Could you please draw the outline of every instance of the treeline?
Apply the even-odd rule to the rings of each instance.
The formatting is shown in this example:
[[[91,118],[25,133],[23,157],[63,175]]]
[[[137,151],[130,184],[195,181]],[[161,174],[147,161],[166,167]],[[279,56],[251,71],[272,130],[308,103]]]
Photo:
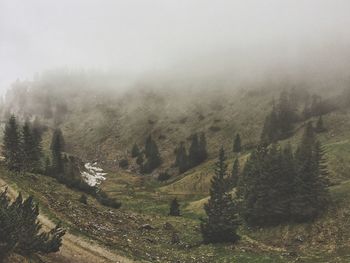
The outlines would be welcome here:
[[[199,135],[196,133],[191,136],[191,141],[188,154],[186,148],[184,141],[180,143],[179,147],[176,148],[174,152],[176,157],[174,166],[179,168],[179,173],[182,173],[200,164],[206,160],[208,156],[206,138],[204,132]]]
[[[144,149],[140,150],[140,149],[137,144],[134,144],[131,153],[132,158],[136,158],[136,163],[138,164],[140,173],[150,173],[152,172],[161,165],[162,161],[157,144],[156,143],[153,139],[151,135],[149,135],[146,140],[145,142]]]
[[[320,96],[316,95],[310,96],[310,94],[305,91],[296,90],[292,88],[289,92],[285,90],[281,92],[279,99],[277,103],[273,102],[272,110],[265,120],[261,137],[261,141],[268,144],[290,137],[293,134],[294,124],[300,121],[305,121],[312,117],[317,117],[321,118],[324,114],[328,113],[335,109],[335,107],[331,101],[327,100],[323,100]]]
[[[203,220],[201,227],[203,238],[205,243],[226,242],[234,242],[238,240],[237,229],[242,219],[247,225],[255,227],[272,226],[284,223],[311,221],[323,213],[329,203],[330,198],[328,190],[328,172],[324,152],[320,143],[316,138],[313,125],[308,122],[301,142],[294,152],[289,144],[284,148],[276,144],[269,145],[261,144],[254,150],[241,171],[237,159],[235,162],[232,175],[227,174],[224,150],[221,149],[218,161],[215,166],[215,174],[211,182],[210,197],[209,202],[204,206],[208,218]],[[232,186],[231,182],[233,178],[238,179],[236,194],[236,198],[231,197]]]
[[[46,254],[46,253],[57,252],[62,244],[62,238],[66,232],[59,225],[47,232],[42,231],[42,226],[38,221],[39,209],[38,205],[34,202],[32,197],[28,197],[25,201],[20,193],[14,202],[10,202],[6,191],[0,193],[0,262],[5,262],[8,257],[12,254],[18,254],[27,257],[37,253]]]
[[[74,188],[94,196],[101,204],[115,208],[119,208],[122,204],[115,199],[111,198],[101,190],[86,183],[81,176],[79,166],[79,161],[74,157],[64,153],[64,149],[65,145],[63,135],[60,129],[55,129],[53,133],[50,148],[50,155],[44,156],[42,149],[42,135],[43,127],[36,123],[31,124],[28,120],[21,128],[17,122],[16,118],[13,114],[6,124],[4,133],[3,152],[6,167],[10,171],[17,173],[25,173],[30,172],[50,176],[55,178],[61,183],[69,187]]]

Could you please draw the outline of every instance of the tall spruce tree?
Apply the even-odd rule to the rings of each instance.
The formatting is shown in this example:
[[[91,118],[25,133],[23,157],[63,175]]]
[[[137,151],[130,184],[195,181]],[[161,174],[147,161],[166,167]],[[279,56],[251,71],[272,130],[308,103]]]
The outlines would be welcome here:
[[[320,144],[316,139],[314,132],[314,129],[311,122],[309,122],[306,127],[301,143],[296,153],[297,176],[296,176],[294,184],[294,197],[291,204],[291,215],[295,221],[300,222],[311,220],[321,214],[328,204],[329,199],[327,177],[327,170],[324,157],[324,153]]]
[[[51,173],[52,171],[56,177],[64,172],[64,163],[62,155],[62,153],[64,149],[64,141],[63,136],[61,131],[58,127],[54,132],[52,138],[50,149],[51,149],[52,161],[52,166]]]
[[[22,168],[22,160],[21,139],[20,132],[18,126],[16,118],[14,115],[11,115],[5,127],[3,142],[3,149],[2,153],[5,159],[5,163],[7,168],[11,171],[18,172],[20,172]]]
[[[235,139],[234,138],[233,151],[234,153],[238,153],[241,152],[242,148],[241,143],[241,138],[239,133],[237,133]]]
[[[240,169],[239,160],[240,159],[236,158],[232,167],[231,175],[228,177],[228,181],[227,184],[229,188],[230,189],[231,189],[237,186],[239,177],[239,171]]]
[[[199,162],[201,163],[206,160],[208,156],[207,149],[207,144],[205,134],[203,131],[200,135],[199,142]]]
[[[161,162],[162,162],[161,159],[160,155],[156,142],[152,139],[151,135],[149,135],[145,143],[145,151],[146,161],[143,167],[143,171],[147,173],[150,173],[155,169],[160,166]]]
[[[279,139],[280,135],[279,123],[278,114],[274,102],[273,104],[273,108],[271,112],[265,119],[265,120],[261,136],[261,142],[264,144],[269,144],[275,142]]]
[[[316,124],[315,130],[317,133],[321,133],[326,131],[326,130],[324,126],[322,115],[320,115]]]
[[[175,166],[177,166],[179,170],[179,173],[182,173],[188,170],[189,166],[189,162],[187,152],[185,146],[183,142],[181,142],[179,147],[176,150],[176,155]]]
[[[32,172],[39,172],[41,167],[41,138],[40,134],[39,134],[32,129],[30,123],[26,121],[22,129],[22,141],[21,146],[23,157],[22,159],[24,172],[25,171]]]
[[[208,202],[204,207],[207,217],[201,224],[201,230],[204,243],[236,242],[239,238],[237,231],[239,224],[236,207],[234,203],[231,195],[227,190],[226,182],[225,177],[226,179],[227,166],[225,162],[225,153],[223,148],[221,148],[218,160],[215,165],[215,174],[211,182],[210,194],[210,198]]]
[[[132,151],[131,149],[131,154],[132,158],[135,158],[139,156],[140,152],[138,145],[135,143],[133,146]]]
[[[198,134],[193,134],[191,140],[191,144],[189,150],[189,163],[190,167],[194,167],[199,164],[200,164],[200,145],[199,141]]]

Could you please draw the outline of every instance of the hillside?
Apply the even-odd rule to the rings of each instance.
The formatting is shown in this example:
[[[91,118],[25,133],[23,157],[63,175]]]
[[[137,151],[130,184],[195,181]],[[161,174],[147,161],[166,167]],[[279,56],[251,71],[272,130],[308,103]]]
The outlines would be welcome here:
[[[281,91],[294,85],[283,85],[281,81],[270,82],[260,87],[240,88],[169,89],[135,87],[129,90],[114,93],[109,89],[97,91],[90,82],[59,76],[59,80],[50,78],[30,83],[17,83],[16,88],[8,93],[2,118],[7,117],[9,111],[16,113],[20,120],[39,118],[47,127],[43,140],[44,151],[48,152],[53,129],[59,126],[64,134],[67,152],[78,157],[84,162],[97,162],[108,173],[100,188],[123,203],[121,209],[106,208],[89,196],[87,206],[78,202],[81,192],[62,185],[53,178],[36,174],[14,175],[1,168],[0,177],[15,187],[35,196],[40,203],[45,215],[55,222],[62,221],[69,231],[83,238],[97,243],[103,247],[132,259],[148,262],[233,262],[323,262],[347,262],[350,254],[348,216],[349,212],[350,148],[350,113],[341,85],[331,93],[323,87],[311,87],[306,94],[304,88],[297,89],[301,97],[316,94],[337,107],[322,115],[326,131],[317,135],[325,149],[330,174],[332,205],[323,216],[310,223],[285,225],[256,229],[243,225],[239,231],[242,237],[237,246],[220,244],[203,246],[199,229],[200,219],[204,215],[203,205],[207,202],[214,161],[222,144],[228,153],[228,166],[230,171],[236,154],[232,153],[233,138],[237,132],[241,134],[244,150],[239,156],[241,166],[245,163],[255,145],[259,142],[265,119],[272,109],[273,99],[278,100]],[[191,134],[205,131],[209,156],[205,162],[179,175],[174,166],[174,149],[184,140],[188,149]],[[146,138],[151,133],[158,145],[163,162],[161,167],[155,170],[154,176],[140,175],[134,160],[129,155],[134,142],[143,147]],[[317,122],[318,116],[295,122],[291,136],[280,141],[281,145],[289,143],[296,149],[307,121]],[[173,197],[177,197],[181,205],[182,217],[168,217],[169,202]],[[158,182],[155,175],[166,170],[172,175],[167,182]],[[118,167],[118,161],[127,158],[131,164],[127,170]],[[303,104],[299,103],[298,112],[302,112]],[[44,262],[51,262],[49,258],[43,258]]]

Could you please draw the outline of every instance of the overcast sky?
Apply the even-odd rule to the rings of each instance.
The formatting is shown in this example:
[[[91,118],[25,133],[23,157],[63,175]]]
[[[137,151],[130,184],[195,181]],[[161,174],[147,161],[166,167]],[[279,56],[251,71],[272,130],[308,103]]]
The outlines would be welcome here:
[[[241,0],[237,1],[229,0],[99,0],[0,0],[0,90],[8,87],[15,79],[30,79],[34,74],[49,69],[62,67],[130,71],[136,74],[145,71],[155,71],[166,68],[175,63],[190,61],[192,57],[201,56],[235,48],[248,50],[263,47],[272,51],[277,48],[288,54],[296,55],[304,46],[310,50],[322,47],[335,50],[349,46],[350,30],[350,0]]]

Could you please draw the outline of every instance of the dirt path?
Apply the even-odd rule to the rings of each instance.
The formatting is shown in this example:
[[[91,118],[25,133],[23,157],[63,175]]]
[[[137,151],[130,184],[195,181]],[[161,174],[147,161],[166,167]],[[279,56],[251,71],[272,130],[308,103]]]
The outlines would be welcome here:
[[[63,239],[63,244],[59,252],[51,254],[45,257],[45,259],[47,258],[49,262],[60,263],[125,263],[131,263],[135,261],[129,259],[122,256],[118,255],[95,243],[91,242],[67,232]],[[18,194],[17,191],[7,184],[4,180],[0,178],[0,188],[3,189],[6,187],[8,188],[8,193],[11,198],[15,198]],[[50,229],[54,227],[55,225],[51,220],[44,215],[40,214],[39,219],[42,224],[44,228]]]

